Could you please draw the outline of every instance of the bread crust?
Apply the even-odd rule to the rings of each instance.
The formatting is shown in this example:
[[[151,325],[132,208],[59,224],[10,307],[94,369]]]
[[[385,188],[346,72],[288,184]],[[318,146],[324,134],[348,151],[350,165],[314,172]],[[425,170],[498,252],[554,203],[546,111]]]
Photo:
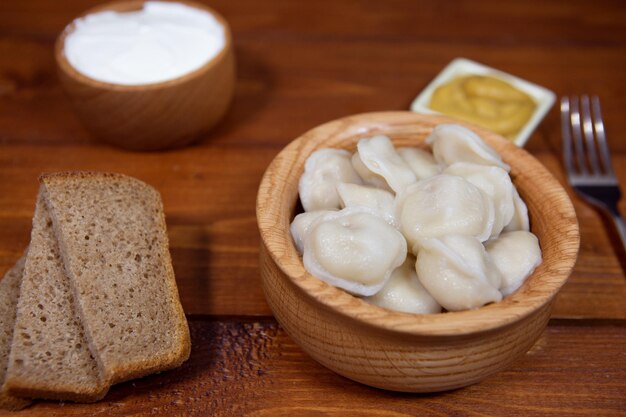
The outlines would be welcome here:
[[[60,245],[64,263],[75,295],[77,310],[86,330],[86,335],[101,371],[109,383],[113,384],[180,366],[189,357],[191,346],[188,325],[180,302],[170,255],[164,211],[160,195],[154,188],[139,180],[122,174],[83,171],[44,174],[39,178],[52,217],[56,237]],[[122,244],[104,252],[84,241],[81,247],[76,241],[77,227],[72,223],[82,210],[97,218],[93,222],[99,234],[89,235],[93,239],[117,237],[121,242],[132,241],[137,247]],[[132,312],[137,322],[121,320],[129,315],[120,310],[120,320],[116,316],[116,311],[107,304],[93,298],[94,280],[105,292],[126,285],[133,295],[133,304],[125,293],[111,291],[111,296],[118,295]],[[102,258],[96,270],[80,265],[80,257],[91,259],[96,256]],[[158,311],[151,305],[156,301],[145,295],[146,287],[163,297],[158,301],[165,312]],[[146,319],[144,315],[153,315],[168,325],[161,329]],[[120,276],[108,274],[115,262],[123,272]],[[141,260],[135,266],[126,255],[134,253]],[[107,337],[123,338],[117,348],[113,342],[107,342]],[[134,234],[139,234],[153,244],[144,244]],[[96,317],[93,313],[95,305],[104,312]],[[116,329],[125,326],[130,335],[120,333]],[[149,239],[142,229],[154,228]],[[153,333],[146,335],[137,335],[146,328]],[[108,223],[102,220],[102,216],[108,216],[112,211],[116,216],[107,217]],[[102,206],[93,205],[89,198],[98,200]],[[105,317],[110,329],[100,323]],[[117,349],[126,354],[110,354]],[[89,197],[81,197],[72,193],[83,193]],[[139,344],[132,347],[133,340]]]
[[[31,404],[32,400],[10,394],[4,386],[5,377],[8,363],[13,330],[16,316],[17,304],[19,297],[19,289],[22,279],[26,256],[26,252],[5,274],[0,284],[1,317],[0,321],[3,327],[2,334],[9,329],[8,337],[2,339],[3,344],[0,348],[3,352],[0,356],[0,408],[13,411],[21,409]]]
[[[34,213],[30,245],[24,268],[15,324],[15,335],[13,339],[4,389],[11,395],[47,399],[89,402],[100,399],[108,392],[109,385],[100,374],[84,336],[83,328],[77,316],[70,284],[62,263],[57,242],[50,224],[51,220],[43,196],[40,191]]]

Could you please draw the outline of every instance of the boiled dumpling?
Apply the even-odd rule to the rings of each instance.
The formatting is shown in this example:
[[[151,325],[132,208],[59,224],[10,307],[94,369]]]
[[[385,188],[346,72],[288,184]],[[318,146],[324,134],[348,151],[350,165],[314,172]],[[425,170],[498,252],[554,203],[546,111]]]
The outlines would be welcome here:
[[[373,185],[379,188],[389,188],[396,193],[400,192],[409,185],[416,182],[417,178],[411,169],[396,151],[390,139],[385,136],[373,136],[375,137],[360,139],[357,145],[357,150],[352,159],[353,166],[366,183]]]
[[[475,133],[464,127],[450,124],[436,126],[427,140],[433,151],[433,155],[420,148],[396,148],[387,136],[360,139],[355,154],[339,149],[320,149],[307,159],[299,185],[300,198],[305,211],[295,217],[290,227],[295,246],[302,256],[305,269],[317,278],[357,296],[366,297],[366,301],[389,309],[419,314],[440,312],[442,307],[450,311],[478,308],[514,292],[542,261],[537,237],[530,233],[528,209],[509,177],[510,167]],[[407,248],[415,255],[407,254]]]
[[[491,238],[499,235],[505,225],[509,224],[514,214],[514,209],[513,194],[515,190],[514,186],[507,172],[501,168],[496,166],[487,166],[463,162],[459,162],[451,165],[444,170],[445,174],[460,176],[476,186],[493,199],[495,211],[494,214],[494,224],[491,234]]]
[[[477,308],[491,302],[497,302],[501,300],[502,296],[499,290],[501,279],[500,273],[489,257],[480,241],[474,237],[462,235],[450,235],[440,238],[425,239],[421,242],[416,264],[416,271],[420,281],[437,302],[450,311],[456,311]]]
[[[394,210],[394,196],[388,191],[356,184],[346,183],[338,183],[337,188],[342,208],[357,206],[363,206],[368,207],[390,224],[396,226]]]
[[[322,149],[313,152],[306,162],[304,171],[299,183],[299,193],[303,208],[307,211],[340,209],[339,197],[336,188],[337,183],[341,182],[352,183],[362,183],[361,179],[352,166],[350,153],[344,150],[336,149]]]
[[[522,231],[530,231],[528,210],[526,205],[520,196],[517,190],[514,188],[513,196],[514,214],[510,223],[504,227],[503,232],[508,232],[521,230]]]
[[[478,188],[461,177],[441,174],[417,183],[407,188],[396,200],[396,217],[401,231],[406,238],[412,251],[416,251],[415,246],[421,238],[438,237],[450,234],[464,234],[474,236],[483,241],[487,240],[491,234],[494,221],[494,208],[492,200]]]
[[[530,276],[535,269],[542,261],[542,256],[537,237],[532,233],[525,231],[512,231],[514,232],[503,233],[496,239],[488,241],[485,245],[487,251],[495,265],[501,273],[502,279],[500,290],[504,296],[511,294],[519,288],[527,277]]]
[[[365,164],[362,161],[357,151],[352,155],[351,160],[352,165],[354,169],[358,174],[361,178],[364,183],[371,186],[388,191],[393,192],[383,177],[369,170]]]
[[[393,272],[389,281],[379,292],[372,296],[365,299],[368,302],[388,309],[410,313],[423,314],[440,313],[441,307],[431,295],[427,291],[420,282],[415,271],[415,258],[409,254],[403,264]]]
[[[296,247],[299,253],[301,254],[303,253],[304,245],[303,241],[306,234],[310,226],[316,219],[325,214],[333,212],[328,210],[317,210],[319,211],[304,212],[297,215],[292,222],[290,227],[290,231]]]
[[[397,149],[398,153],[411,169],[418,180],[429,178],[440,173],[441,171],[441,167],[435,160],[432,154],[422,149],[411,147],[402,147]]]
[[[405,261],[407,253],[406,242],[400,232],[365,207],[349,207],[336,212],[325,214],[313,222],[305,236],[303,261],[305,268],[308,272],[329,284],[339,287],[353,294],[367,296],[375,294],[385,285],[394,270]]]
[[[509,172],[510,168],[507,164],[503,162],[497,152],[484,142],[477,134],[466,128],[458,125],[450,124],[443,124],[435,127],[430,135],[427,139],[427,143],[431,144],[435,160],[439,163],[446,165],[450,165],[456,162],[469,162],[484,165],[488,165],[497,166]]]

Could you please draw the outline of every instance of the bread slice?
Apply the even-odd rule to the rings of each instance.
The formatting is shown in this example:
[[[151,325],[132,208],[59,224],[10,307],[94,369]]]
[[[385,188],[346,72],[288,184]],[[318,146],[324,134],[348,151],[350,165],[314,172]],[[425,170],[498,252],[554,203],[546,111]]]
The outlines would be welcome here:
[[[61,256],[43,196],[40,191],[35,209],[29,249],[24,269],[13,339],[6,378],[5,387],[11,394],[28,397],[79,401],[83,402],[96,401],[106,394],[109,386],[102,377],[85,338],[82,326],[76,314],[69,280],[64,272]]]
[[[88,339],[102,372],[111,384],[180,366],[188,357],[190,352],[189,330],[180,302],[171,261],[163,207],[159,193],[145,183],[125,175],[90,172],[74,172],[44,175],[40,179],[53,221],[56,235],[60,245],[66,271],[69,275],[77,306]]]
[[[16,311],[26,256],[23,255],[12,268],[7,271],[0,283],[0,387],[4,384],[8,364],[14,325],[16,316]],[[0,408],[11,410],[18,410],[23,408],[30,404],[31,400],[10,395],[3,387],[0,390]]]

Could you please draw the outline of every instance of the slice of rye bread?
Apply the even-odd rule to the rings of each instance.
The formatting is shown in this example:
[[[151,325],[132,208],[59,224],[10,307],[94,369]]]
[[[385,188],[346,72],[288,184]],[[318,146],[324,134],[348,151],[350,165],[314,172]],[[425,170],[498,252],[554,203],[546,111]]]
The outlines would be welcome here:
[[[8,364],[14,325],[16,316],[16,311],[26,256],[23,255],[12,268],[7,271],[0,283],[0,385],[4,384]],[[31,400],[14,396],[8,393],[3,386],[0,389],[0,408],[10,410],[19,410],[29,405]]]
[[[180,302],[169,251],[165,219],[160,195],[155,189],[136,179],[120,174],[89,172],[70,172],[42,175],[40,179],[63,256],[65,268],[69,276],[79,312],[88,339],[101,370],[112,384],[179,366],[189,357],[191,343],[187,322]]]
[[[5,388],[12,394],[26,397],[89,402],[101,399],[108,390],[108,385],[100,374],[97,363],[91,354],[82,326],[75,310],[69,280],[64,271],[58,244],[55,237],[51,220],[40,190],[36,205],[31,234],[31,240],[25,265],[17,310],[17,316],[5,384]]]

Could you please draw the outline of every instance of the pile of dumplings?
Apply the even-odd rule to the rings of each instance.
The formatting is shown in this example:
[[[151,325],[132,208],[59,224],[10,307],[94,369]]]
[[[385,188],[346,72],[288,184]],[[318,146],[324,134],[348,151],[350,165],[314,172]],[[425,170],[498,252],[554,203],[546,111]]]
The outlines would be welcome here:
[[[399,311],[422,314],[474,309],[499,300],[517,290],[542,260],[538,239],[529,230],[528,210],[509,177],[510,167],[474,132],[453,123],[436,126],[426,141],[431,147],[432,154],[422,149],[406,147],[396,149],[387,136],[376,136],[359,140],[356,153],[327,148],[316,151],[307,160],[299,185],[299,196],[305,212],[298,214],[291,224],[291,233],[306,270],[320,279],[379,306]]]

